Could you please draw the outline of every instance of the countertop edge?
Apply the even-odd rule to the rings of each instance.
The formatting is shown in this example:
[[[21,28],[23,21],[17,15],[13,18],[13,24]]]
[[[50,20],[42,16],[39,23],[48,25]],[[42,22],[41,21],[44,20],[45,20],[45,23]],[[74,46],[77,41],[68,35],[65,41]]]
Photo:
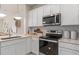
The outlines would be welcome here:
[[[61,42],[71,44],[79,45],[79,39],[75,40],[76,39],[67,39],[61,38],[57,41]]]
[[[4,39],[3,41],[0,37],[0,44],[2,42],[11,41],[23,38],[27,38],[31,36],[23,36],[21,37],[9,39]]]

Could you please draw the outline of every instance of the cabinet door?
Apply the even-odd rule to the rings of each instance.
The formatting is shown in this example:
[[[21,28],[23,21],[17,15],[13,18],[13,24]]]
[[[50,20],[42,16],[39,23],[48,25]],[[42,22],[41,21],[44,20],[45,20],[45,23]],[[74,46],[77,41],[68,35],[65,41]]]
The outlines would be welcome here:
[[[69,48],[70,49],[79,51],[79,45],[67,43],[61,42],[60,41],[58,45],[60,46],[58,47],[62,47]]]
[[[1,55],[15,55],[15,49],[14,45],[10,45],[10,46],[1,47]]]
[[[27,43],[25,39],[20,39],[23,41],[19,41],[18,39],[18,41],[15,45],[15,54],[18,55],[25,55],[27,52],[27,48],[25,47],[27,47],[26,43]]]
[[[9,42],[7,42],[3,43],[8,45],[4,46],[2,43],[3,46],[1,48],[1,55],[24,55],[28,53],[27,50],[28,46],[27,48],[27,42],[26,38],[22,38],[20,39],[16,39]],[[8,44],[9,43],[11,44]]]
[[[42,22],[43,23],[42,21],[43,17],[43,7],[39,7],[37,13],[38,11],[38,17],[37,21],[38,25],[37,23],[38,26],[43,26]]]
[[[33,20],[32,18],[33,22],[32,26],[37,26],[37,9],[33,9],[32,12],[33,10]]]
[[[59,55],[76,55],[70,52],[61,50],[59,53]]]
[[[33,26],[33,14],[32,16],[33,11],[29,11],[29,13],[28,18],[29,16],[28,25],[29,27]]]
[[[79,51],[76,51],[71,49],[60,47],[59,48],[59,55],[79,55]]]
[[[51,15],[51,9],[50,5],[45,5],[44,7],[43,5],[44,11],[44,16],[48,16]]]
[[[53,14],[60,13],[60,5],[58,4],[52,4],[50,5],[51,7],[51,16]]]
[[[32,41],[30,40],[32,40],[30,36],[28,39],[27,37],[27,54],[31,52],[32,52],[31,49],[31,45]]]
[[[37,38],[32,38],[32,52],[36,54],[37,56],[39,53],[39,39]]]
[[[64,4],[62,5],[61,6],[61,17],[62,23],[61,21],[62,25],[79,25],[79,9],[78,5],[74,4],[66,4],[68,5]]]

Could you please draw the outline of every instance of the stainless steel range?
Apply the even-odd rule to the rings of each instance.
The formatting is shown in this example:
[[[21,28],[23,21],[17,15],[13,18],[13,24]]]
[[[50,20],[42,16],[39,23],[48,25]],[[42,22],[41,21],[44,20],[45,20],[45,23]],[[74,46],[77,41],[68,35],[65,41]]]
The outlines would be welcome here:
[[[44,36],[40,37],[39,46],[39,50],[41,54],[50,55],[58,55],[58,39],[62,37],[62,34],[58,34],[54,33],[56,34],[50,33],[46,33],[46,36]]]

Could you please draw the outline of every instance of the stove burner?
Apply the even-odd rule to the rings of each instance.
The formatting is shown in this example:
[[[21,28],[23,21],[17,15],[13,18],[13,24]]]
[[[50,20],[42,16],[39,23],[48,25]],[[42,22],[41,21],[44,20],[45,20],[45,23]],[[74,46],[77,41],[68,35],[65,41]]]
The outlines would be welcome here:
[[[42,36],[39,38],[51,40],[56,40],[56,41],[63,36],[61,35],[63,34],[53,34],[47,33],[46,36]]]

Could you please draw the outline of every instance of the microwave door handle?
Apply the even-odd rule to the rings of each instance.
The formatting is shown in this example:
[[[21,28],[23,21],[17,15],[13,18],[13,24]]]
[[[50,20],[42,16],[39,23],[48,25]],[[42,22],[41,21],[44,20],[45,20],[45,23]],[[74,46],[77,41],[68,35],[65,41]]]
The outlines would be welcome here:
[[[61,14],[59,14],[59,22],[61,25]]]
[[[56,23],[56,14],[55,16],[55,25]]]

